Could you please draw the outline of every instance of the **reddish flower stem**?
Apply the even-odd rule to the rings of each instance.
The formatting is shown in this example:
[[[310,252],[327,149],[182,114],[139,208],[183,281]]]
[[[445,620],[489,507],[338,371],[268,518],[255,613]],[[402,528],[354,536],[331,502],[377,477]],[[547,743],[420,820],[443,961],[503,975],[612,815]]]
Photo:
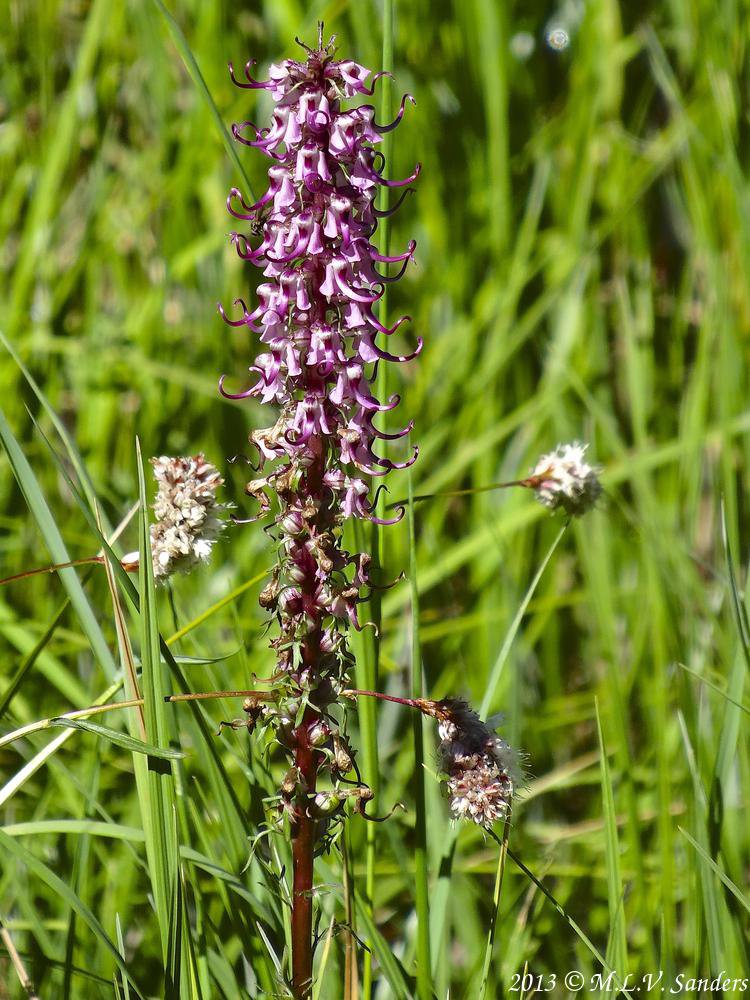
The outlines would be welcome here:
[[[402,705],[406,707],[415,708],[427,714],[434,714],[429,708],[436,703],[423,699],[404,698],[374,691],[359,689],[346,689],[340,693],[345,697],[355,697],[364,696],[392,702]]]
[[[292,913],[292,987],[295,1000],[306,1000],[310,997],[312,984],[312,968],[313,866],[315,839],[315,820],[309,816],[304,802],[297,802],[292,829],[293,880]],[[295,732],[296,742],[294,760],[307,795],[314,795],[318,768],[317,754],[308,742],[309,729],[317,715],[308,709],[302,722]]]
[[[44,567],[23,571],[8,577],[0,579],[0,586],[33,576],[44,574],[50,574],[59,570],[94,563],[100,564],[104,562],[104,556],[93,556],[56,564]]]
[[[299,726],[294,730],[294,763],[298,770],[301,793],[297,798],[292,826],[293,885],[292,906],[292,987],[295,1000],[309,1000],[312,987],[312,960],[313,880],[316,822],[309,814],[308,804],[315,793],[317,777],[321,756],[309,743],[309,731],[320,715],[308,705]],[[326,465],[326,443],[321,437],[314,437],[311,442],[311,451],[315,457],[307,472],[306,485],[309,496],[320,497]],[[307,635],[302,644],[303,668],[317,674],[319,670],[321,625],[317,624]],[[314,604],[315,578],[310,576],[301,583],[302,593]]]

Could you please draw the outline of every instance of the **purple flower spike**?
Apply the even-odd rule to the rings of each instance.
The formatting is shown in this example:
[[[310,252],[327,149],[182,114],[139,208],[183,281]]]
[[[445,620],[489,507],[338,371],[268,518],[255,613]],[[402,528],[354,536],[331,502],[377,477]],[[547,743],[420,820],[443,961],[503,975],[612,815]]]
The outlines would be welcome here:
[[[301,661],[311,667],[324,630],[357,623],[356,606],[367,573],[349,582],[343,570],[362,559],[348,555],[340,546],[340,523],[349,516],[387,524],[399,521],[402,511],[388,521],[376,518],[366,482],[358,474],[381,478],[393,469],[407,468],[416,458],[417,450],[401,463],[380,457],[373,451],[377,439],[396,440],[409,433],[411,423],[394,435],[375,428],[372,415],[398,406],[398,395],[382,403],[371,390],[378,363],[410,361],[422,350],[421,337],[413,351],[394,355],[376,342],[393,334],[408,316],[387,327],[375,314],[386,283],[400,279],[417,248],[412,239],[403,253],[384,255],[372,242],[378,219],[399,207],[407,192],[403,192],[392,209],[375,209],[377,191],[412,183],[420,168],[403,181],[383,177],[382,133],[398,126],[412,97],[405,94],[393,123],[377,124],[373,105],[343,106],[345,100],[371,94],[379,77],[353,61],[336,61],[331,45],[306,50],[306,61],[289,60],[270,66],[267,81],[254,80],[247,62],[242,82],[229,64],[232,81],[244,89],[267,89],[275,102],[269,126],[260,127],[247,120],[232,126],[234,139],[272,158],[268,190],[257,202],[249,205],[236,187],[231,190],[226,207],[233,218],[252,223],[254,238],[234,231],[230,237],[240,257],[261,269],[266,280],[257,289],[257,308],[250,310],[240,298],[235,303],[243,315],[233,320],[218,306],[224,321],[259,333],[262,349],[249,371],[258,378],[251,388],[231,394],[221,378],[220,391],[229,399],[253,398],[282,407],[274,426],[253,433],[251,440],[259,450],[261,478],[250,483],[247,491],[268,512],[273,493],[281,506],[275,525],[282,543],[278,593],[286,595],[273,604],[281,626],[279,663],[290,669],[289,647],[297,645]],[[336,643],[338,664],[331,671],[341,680],[348,657],[343,643]],[[397,274],[382,275],[375,266],[402,265]],[[268,461],[276,466],[270,474],[261,472]]]
[[[351,554],[342,547],[343,522],[350,517],[385,525],[397,523],[405,514],[401,506],[390,519],[376,516],[377,492],[371,497],[371,482],[416,461],[417,447],[401,462],[376,454],[377,440],[397,441],[410,433],[411,423],[392,434],[374,427],[374,418],[399,406],[399,396],[376,399],[373,385],[379,364],[408,362],[422,350],[421,336],[412,352],[391,354],[381,346],[409,317],[403,316],[390,326],[376,314],[387,283],[399,280],[416,253],[411,240],[402,254],[384,255],[372,243],[379,219],[395,212],[409,191],[403,191],[391,207],[374,208],[377,193],[412,183],[420,166],[406,180],[386,180],[384,157],[377,149],[383,133],[397,126],[411,97],[404,96],[394,122],[378,125],[371,105],[345,107],[348,101],[372,95],[378,77],[354,61],[336,61],[332,42],[324,46],[321,31],[317,49],[305,48],[305,61],[287,60],[269,67],[267,81],[256,81],[245,66],[246,83],[231,77],[243,89],[265,89],[275,103],[267,128],[245,121],[232,127],[234,139],[271,159],[266,193],[252,205],[233,187],[226,204],[232,219],[250,223],[248,234],[230,234],[238,255],[262,271],[254,308],[235,300],[241,318],[233,319],[218,307],[229,326],[246,328],[259,336],[259,353],[249,368],[255,380],[250,388],[231,394],[220,380],[221,394],[235,401],[247,397],[277,408],[274,423],[249,435],[258,454],[257,477],[245,486],[257,518],[275,517],[266,530],[278,543],[278,562],[258,602],[278,622],[279,634],[271,641],[277,663],[271,696],[252,707],[251,725],[262,715],[293,764],[279,791],[279,816],[290,818],[294,869],[292,972],[297,996],[306,996],[312,972],[310,961],[312,862],[315,839],[326,834],[319,803],[358,794],[360,813],[373,793],[359,780],[346,779],[356,767],[333,705],[345,688],[353,662],[345,634],[374,623],[360,621],[357,608],[372,592],[368,553]],[[334,791],[316,794],[316,780],[323,771]]]

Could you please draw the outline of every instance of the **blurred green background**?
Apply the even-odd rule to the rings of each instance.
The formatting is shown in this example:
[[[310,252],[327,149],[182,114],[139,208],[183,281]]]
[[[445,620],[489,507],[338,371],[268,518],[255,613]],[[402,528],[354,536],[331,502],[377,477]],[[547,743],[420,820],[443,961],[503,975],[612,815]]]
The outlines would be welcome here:
[[[417,264],[394,290],[388,311],[409,311],[426,346],[421,358],[388,374],[422,450],[413,474],[415,493],[478,487],[523,474],[559,441],[585,440],[604,470],[605,502],[566,531],[527,606],[507,656],[502,643],[561,525],[520,489],[438,499],[416,506],[419,619],[426,693],[462,695],[505,715],[500,732],[528,755],[528,785],[516,808],[510,844],[618,973],[704,974],[748,969],[749,760],[743,587],[748,541],[748,355],[750,235],[748,5],[735,0],[510,2],[495,0],[404,0],[395,4],[395,89],[416,95],[394,140],[391,176],[404,176],[421,160],[417,190],[393,220],[392,247],[418,239]],[[227,474],[227,494],[244,510],[244,466],[225,459],[248,451],[247,433],[272,421],[253,403],[231,404],[217,394],[218,375],[242,384],[256,346],[220,321],[214,303],[251,295],[259,276],[232,252],[224,199],[241,177],[160,9],[149,0],[1,0],[0,13],[0,327],[36,379],[83,458],[106,521],[115,525],[138,498],[134,436],[147,456],[203,451]],[[132,754],[76,731],[37,768],[17,775],[53,737],[42,731],[0,749],[4,838],[0,844],[0,997],[25,997],[7,953],[10,939],[43,997],[112,997],[113,957],[61,889],[28,864],[30,854],[59,876],[114,941],[120,920],[126,962],[147,995],[165,997],[163,935],[154,913]],[[183,706],[171,713],[174,743],[189,752],[176,781],[190,940],[195,951],[197,997],[272,996],[275,955],[284,950],[284,906],[258,859],[241,872],[277,768],[244,733],[209,735],[238,705],[208,702],[203,731]],[[294,35],[313,42],[319,17],[337,34],[340,54],[380,67],[383,7],[371,0],[325,3],[171,0],[170,6],[224,122],[267,117],[266,98],[231,86],[225,64],[295,55]],[[2,732],[91,703],[107,689],[106,667],[74,610],[67,608],[8,704],[10,681],[49,629],[66,596],[59,578],[47,575],[0,588]],[[442,857],[452,835],[430,741],[426,763],[434,995],[479,996],[498,846],[462,827],[451,864]],[[413,761],[410,719],[391,705],[378,711],[378,804],[381,814],[401,800],[408,808],[376,829],[373,996],[409,996],[414,988]],[[516,866],[508,862],[486,996],[505,996],[525,962],[535,975],[601,968],[582,939]],[[28,412],[37,419],[72,476],[77,474],[49,416],[4,348],[0,351],[1,405],[73,558],[94,554],[99,543]],[[182,665],[193,690],[245,686],[272,666],[257,600],[258,581],[172,646],[183,656],[228,658],[219,663]],[[160,630],[169,637],[272,563],[274,551],[259,525],[230,530],[210,565],[159,593]],[[0,459],[1,576],[53,561],[4,455]],[[408,583],[401,583],[384,597],[380,689],[407,693],[411,617]],[[317,869],[322,922],[346,921],[339,856],[333,853]],[[83,588],[116,662],[112,604],[103,568],[95,567]],[[340,928],[328,940],[320,997],[341,997],[347,932]],[[393,578],[410,563],[404,522],[384,532],[386,574]],[[349,826],[355,885],[364,879],[364,823],[355,817]],[[266,159],[239,148],[256,196],[264,190]],[[366,900],[355,930],[372,944]],[[406,495],[406,476],[390,476],[392,497]],[[374,652],[368,635],[354,643],[362,662]],[[136,527],[128,528],[121,552],[137,547]],[[209,743],[225,771],[209,765]],[[101,719],[121,728],[124,712]],[[741,594],[733,605],[731,565]]]

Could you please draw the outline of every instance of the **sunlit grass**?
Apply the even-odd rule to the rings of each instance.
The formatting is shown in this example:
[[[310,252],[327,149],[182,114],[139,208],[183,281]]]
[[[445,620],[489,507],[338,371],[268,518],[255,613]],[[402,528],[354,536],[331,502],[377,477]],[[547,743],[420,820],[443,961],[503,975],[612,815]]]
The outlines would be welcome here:
[[[392,177],[424,164],[416,191],[393,221],[391,247],[418,239],[417,260],[387,306],[409,312],[427,348],[394,376],[422,452],[412,474],[415,495],[475,488],[520,477],[559,440],[585,439],[604,468],[605,502],[565,531],[522,489],[439,497],[414,506],[415,576],[382,595],[379,646],[367,630],[355,646],[362,675],[392,694],[410,694],[422,661],[426,696],[462,695],[505,718],[500,732],[527,754],[528,785],[515,806],[491,955],[486,952],[500,846],[472,828],[452,829],[437,787],[430,729],[424,733],[424,839],[415,818],[414,740],[410,716],[396,705],[363,703],[360,766],[377,787],[380,815],[401,800],[408,808],[373,829],[368,876],[365,824],[355,816],[349,826],[355,934],[371,948],[374,996],[414,997],[420,956],[430,955],[435,996],[499,996],[516,972],[563,975],[567,970],[739,975],[748,965],[747,676],[748,414],[746,357],[750,307],[746,100],[747,34],[742,10],[729,3],[589,3],[566,25],[571,44],[558,52],[544,43],[552,10],[479,0],[457,3],[395,3],[395,86],[416,96],[393,145]],[[229,247],[223,203],[230,186],[244,182],[216,123],[265,116],[263,100],[230,87],[225,62],[282,58],[324,18],[344,51],[377,68],[382,54],[382,5],[373,3],[166,3],[180,31],[172,29],[157,4],[9,3],[0,43],[0,328],[42,392],[38,395],[13,357],[1,347],[0,576],[94,554],[139,498],[136,435],[144,456],[204,451],[215,464],[243,452],[259,411],[218,397],[218,374],[244,378],[254,344],[219,321],[214,303],[252,292]],[[288,850],[280,837],[252,846],[281,765],[243,732],[216,731],[240,712],[234,701],[164,705],[158,692],[243,688],[272,669],[256,595],[273,554],[262,529],[249,524],[229,531],[209,568],[173,582],[172,596],[98,565],[0,588],[1,734],[95,704],[115,683],[147,685],[143,732],[135,706],[91,719],[120,735],[118,744],[91,731],[40,728],[0,749],[0,922],[42,997],[270,997],[288,949]],[[318,859],[320,998],[343,997],[347,913],[339,853]],[[407,520],[384,532],[384,582],[411,571]],[[27,996],[1,938],[0,981],[12,998]],[[244,464],[226,465],[230,495],[243,511]],[[254,191],[264,188],[261,156],[241,158]],[[113,547],[118,555],[139,545],[137,518]],[[186,755],[164,760],[143,756],[138,740]],[[418,891],[425,857],[430,937]],[[392,475],[391,499],[408,495],[407,476]],[[515,860],[526,866],[565,911],[562,916]],[[214,106],[186,66],[194,58]]]

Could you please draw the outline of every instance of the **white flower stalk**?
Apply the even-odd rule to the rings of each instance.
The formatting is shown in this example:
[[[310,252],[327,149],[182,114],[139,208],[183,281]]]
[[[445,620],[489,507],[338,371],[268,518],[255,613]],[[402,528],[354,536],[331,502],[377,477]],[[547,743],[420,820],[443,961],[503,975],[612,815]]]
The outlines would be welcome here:
[[[439,703],[438,730],[441,742],[438,750],[441,769],[446,777],[446,786],[451,811],[456,819],[467,819],[487,829],[509,817],[518,773],[517,757],[509,745],[488,727],[470,707],[467,703],[458,699],[448,699]]]
[[[228,506],[217,502],[215,494],[224,481],[217,469],[206,461],[203,453],[193,456],[172,458],[163,456],[151,460],[159,490],[153,507],[157,521],[150,527],[150,535],[155,578],[162,579],[177,571],[188,572],[201,562],[208,561],[213,546],[224,529],[226,522],[223,516]]]
[[[177,457],[162,456],[151,460],[158,485],[157,495],[153,507],[157,520],[149,527],[154,578],[162,581],[176,572],[188,572],[209,559],[213,546],[226,526],[225,514],[231,505],[217,502],[216,495],[218,488],[225,483],[218,470],[201,453],[195,456]],[[122,565],[129,571],[137,570],[139,560],[138,551],[123,556]]]
[[[600,469],[587,463],[584,456],[588,446],[575,442],[571,444],[559,444],[555,450],[541,457],[532,471],[527,482],[534,487],[538,500],[551,510],[563,509],[567,514],[579,516],[585,513],[593,507],[603,490],[598,477]]]

